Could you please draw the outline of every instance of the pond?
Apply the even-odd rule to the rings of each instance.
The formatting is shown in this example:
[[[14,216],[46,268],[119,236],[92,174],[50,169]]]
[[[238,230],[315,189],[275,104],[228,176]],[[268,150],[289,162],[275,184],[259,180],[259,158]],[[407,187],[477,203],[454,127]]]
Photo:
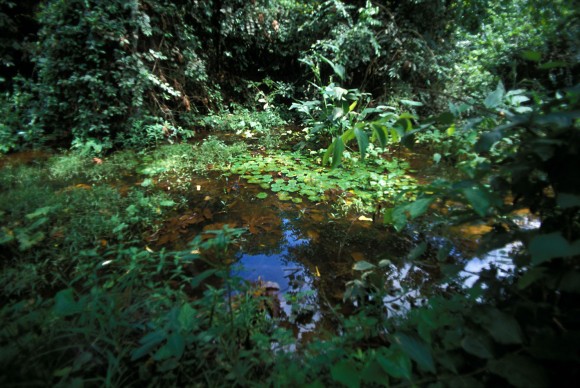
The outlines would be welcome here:
[[[465,287],[471,287],[477,279],[479,272],[489,269],[490,264],[510,272],[513,268],[498,252],[466,261],[460,252],[454,250],[443,262],[436,260],[437,237],[429,236],[429,248],[425,254],[426,260],[407,261],[408,252],[426,237],[414,231],[395,233],[380,222],[361,214],[339,214],[327,203],[281,201],[278,196],[270,195],[262,199],[256,196],[264,189],[237,177],[214,176],[193,178],[189,195],[190,208],[168,219],[160,230],[149,238],[151,243],[180,249],[199,232],[219,229],[225,225],[246,228],[247,232],[241,243],[235,259],[234,274],[257,285],[274,289],[280,300],[280,316],[290,323],[297,336],[307,336],[322,329],[333,329],[335,307],[346,316],[357,309],[356,301],[344,301],[346,283],[360,277],[361,272],[353,269],[357,262],[388,263],[383,269],[388,274],[385,278],[389,292],[384,301],[386,312],[390,315],[403,313],[413,306],[423,303],[429,295],[448,291],[445,286],[434,281],[445,277],[445,266],[464,269]],[[467,227],[454,230],[455,238],[476,244],[480,235],[487,228]]]

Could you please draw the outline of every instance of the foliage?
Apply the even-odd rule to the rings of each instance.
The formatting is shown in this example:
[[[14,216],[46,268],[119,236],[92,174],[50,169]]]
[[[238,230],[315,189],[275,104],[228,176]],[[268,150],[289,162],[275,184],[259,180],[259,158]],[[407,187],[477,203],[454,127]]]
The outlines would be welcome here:
[[[281,127],[287,123],[281,116],[278,110],[269,106],[265,96],[260,98],[265,107],[264,111],[258,110],[250,110],[241,106],[235,105],[233,108],[233,113],[226,111],[219,113],[215,113],[202,117],[200,121],[205,126],[214,131],[225,131],[232,132],[241,137],[247,139],[256,139],[259,145],[263,146],[268,149],[273,149],[279,146],[280,142],[280,133]]]
[[[501,79],[511,88],[516,88],[523,84],[549,81],[550,87],[570,86],[574,83],[570,58],[577,49],[578,33],[574,5],[569,1],[555,1],[547,5],[541,4],[535,0],[518,0],[509,2],[490,2],[479,22],[481,26],[476,29],[460,28],[456,30],[457,50],[451,53],[455,58],[453,68],[453,82],[448,85],[454,93],[465,93],[482,97],[482,91],[490,88]],[[531,53],[538,53],[544,57],[544,64],[550,72],[537,72],[535,65],[529,61]]]
[[[331,162],[332,168],[336,168],[341,163],[346,145],[356,138],[361,160],[365,160],[370,141],[377,141],[383,149],[389,144],[406,140],[409,132],[413,129],[411,119],[416,118],[409,113],[395,114],[392,107],[381,105],[370,107],[371,99],[369,93],[363,93],[356,89],[347,90],[332,83],[323,88],[318,86],[321,98],[291,104],[291,109],[295,109],[305,116],[306,132],[305,140],[313,144],[315,148],[319,145],[328,146],[322,162],[325,166]],[[340,78],[344,78],[344,69],[321,57],[334,67],[335,72]],[[311,63],[316,77],[319,78],[318,65]],[[403,100],[407,104],[420,104],[413,101]],[[332,139],[331,145],[325,137]],[[306,144],[302,143],[302,147]]]
[[[502,150],[501,162],[492,170],[487,160],[473,166],[467,179],[457,182],[437,181],[425,189],[425,193],[415,202],[396,207],[387,212],[386,220],[398,229],[403,228],[408,220],[422,215],[437,198],[467,204],[467,208],[447,215],[448,222],[461,223],[482,219],[492,227],[480,246],[480,254],[513,243],[522,244],[512,259],[517,268],[514,276],[504,280],[495,268],[478,281],[481,288],[475,296],[485,303],[468,306],[458,310],[463,318],[454,317],[452,327],[439,327],[438,338],[422,335],[423,340],[430,343],[433,350],[444,349],[448,355],[459,352],[464,354],[462,364],[445,365],[454,375],[481,376],[493,382],[498,376],[514,386],[549,385],[559,382],[569,386],[575,378],[576,355],[568,350],[578,346],[577,310],[572,301],[578,292],[576,260],[579,254],[578,189],[573,182],[573,166],[579,164],[577,148],[580,143],[578,121],[579,86],[556,93],[534,96],[540,103],[530,107],[529,111],[508,115],[505,122],[481,135],[474,147],[476,152],[486,154],[506,136],[518,136],[519,146]],[[514,211],[528,209],[542,221],[538,229],[522,229],[512,220]],[[492,92],[486,100],[486,105],[495,109],[504,94]],[[427,310],[413,312],[419,326],[427,324]],[[529,303],[541,294],[543,302]],[[466,362],[467,355],[476,357],[471,363]],[[434,358],[440,362],[447,358],[440,355]],[[455,335],[453,343],[444,341]]]
[[[103,183],[90,185],[59,179],[55,175],[51,180],[41,173],[37,166],[10,166],[2,169],[2,190],[0,194],[0,213],[2,217],[2,228],[0,232],[0,241],[4,266],[2,276],[4,283],[3,294],[6,298],[35,289],[41,292],[48,287],[58,287],[77,273],[85,271],[87,263],[81,257],[86,249],[98,251],[109,246],[139,238],[166,209],[175,205],[164,193],[147,193],[137,188],[129,190],[124,196],[115,188]],[[16,276],[22,271],[25,276]]]
[[[12,92],[4,92],[0,97],[0,117],[2,117],[0,123],[0,153],[4,154],[14,150],[18,150],[27,145],[40,145],[42,142],[41,137],[43,133],[42,129],[38,122],[38,117],[35,106],[34,96],[30,91],[29,85],[25,82],[21,85],[17,84],[19,80],[15,80]]]
[[[358,159],[345,152],[344,168],[329,171],[319,166],[323,158],[320,153],[312,152],[313,156],[318,156],[318,163],[313,163],[309,158],[298,152],[290,152],[256,156],[240,155],[232,160],[231,166],[226,171],[239,175],[250,183],[259,185],[264,189],[268,189],[274,192],[280,200],[300,203],[305,199],[316,202],[325,200],[337,204],[346,209],[350,207],[358,207],[361,211],[372,212],[377,203],[385,201],[392,202],[397,197],[407,195],[412,197],[416,184],[415,180],[407,174],[408,164],[397,159],[385,160],[378,157],[378,153],[371,145],[369,149],[372,155],[377,155],[376,160],[364,168],[357,168]]]

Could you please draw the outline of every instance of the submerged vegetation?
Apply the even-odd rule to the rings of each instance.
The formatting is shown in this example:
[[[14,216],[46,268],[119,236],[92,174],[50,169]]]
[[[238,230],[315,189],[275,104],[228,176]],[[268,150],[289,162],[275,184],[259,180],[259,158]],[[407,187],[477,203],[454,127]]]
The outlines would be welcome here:
[[[580,189],[576,177],[580,159],[580,26],[576,4],[568,0],[387,1],[288,1],[52,0],[0,1],[0,361],[1,386],[258,386],[513,386],[518,387],[575,386],[580,374]],[[239,266],[251,262],[260,262],[252,277]]]

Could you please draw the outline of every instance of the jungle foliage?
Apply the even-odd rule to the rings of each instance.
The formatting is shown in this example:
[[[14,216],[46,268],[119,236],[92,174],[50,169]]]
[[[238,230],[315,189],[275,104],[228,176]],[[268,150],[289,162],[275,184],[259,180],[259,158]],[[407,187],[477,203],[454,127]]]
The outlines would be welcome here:
[[[418,0],[387,1],[357,0],[183,0],[0,0],[0,318],[0,383],[4,386],[165,385],[380,386],[575,386],[580,374],[580,265],[580,187],[575,179],[580,161],[580,14],[574,1]],[[202,231],[184,247],[151,245],[172,221],[195,224],[211,220],[210,196],[200,194],[190,175],[226,179],[224,191],[236,190],[240,179],[261,188],[252,201],[275,197],[284,203],[331,203],[338,214],[385,221],[381,232],[404,234],[413,247],[403,259],[415,268],[437,268],[438,276],[425,299],[403,312],[389,309],[387,302],[405,299],[409,290],[392,288],[390,260],[368,257],[354,263],[341,305],[329,305],[334,327],[300,343],[272,312],[272,300],[258,287],[232,275],[233,259],[247,230],[227,226]],[[508,248],[509,267],[491,265],[467,288],[452,226],[481,224],[488,230],[471,256]],[[428,154],[436,178],[419,185],[406,158],[415,153]],[[522,226],[516,219],[523,211],[536,219],[539,227]],[[176,213],[189,210],[193,200],[202,203],[183,221]]]

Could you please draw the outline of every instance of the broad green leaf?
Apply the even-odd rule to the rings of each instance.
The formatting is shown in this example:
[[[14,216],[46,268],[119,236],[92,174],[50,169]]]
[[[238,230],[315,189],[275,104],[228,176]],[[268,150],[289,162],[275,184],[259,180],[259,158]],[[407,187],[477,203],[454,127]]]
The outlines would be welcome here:
[[[455,124],[452,125],[446,129],[446,132],[448,136],[453,136],[456,130]]]
[[[396,128],[390,128],[389,131],[391,135],[392,142],[395,143],[399,142],[402,135],[399,132]]]
[[[362,380],[367,383],[373,383],[379,386],[385,386],[388,380],[388,376],[378,362],[379,361],[374,361],[367,362],[363,369],[360,373]]]
[[[408,255],[408,259],[412,261],[415,260],[424,254],[428,245],[424,242],[422,242],[416,246],[412,249]]]
[[[174,206],[176,203],[174,201],[170,200],[164,200],[159,203],[160,206],[169,207]]]
[[[464,338],[461,342],[462,348],[468,353],[483,359],[489,359],[493,358],[493,353],[491,341],[486,337],[478,333],[473,332],[469,332]]]
[[[153,184],[153,180],[150,178],[146,178],[146,180],[145,178],[141,184],[142,187],[148,187],[152,185]]]
[[[387,139],[388,133],[387,129],[384,125],[378,124],[373,124],[375,123],[371,124],[371,128],[373,129],[373,136],[375,136],[379,141],[379,145],[380,143],[381,147],[385,148],[387,144]]]
[[[191,331],[194,327],[196,321],[195,314],[196,316],[196,311],[189,303],[185,303],[179,311],[178,320],[180,326],[182,330]]]
[[[422,198],[415,201],[408,205],[407,204],[407,209],[411,218],[414,219],[424,214],[428,210],[430,205],[434,202],[435,198]]]
[[[167,344],[173,356],[174,357],[178,359],[183,355],[185,348],[185,340],[183,336],[178,333],[174,333],[169,336],[167,340]]]
[[[331,168],[333,169],[340,165],[342,157],[345,147],[343,140],[339,135],[327,150],[323,158],[323,165],[328,164],[329,159],[332,154],[332,161]]]
[[[564,209],[576,207],[580,207],[580,196],[572,194],[566,193],[560,193],[557,197],[557,205]]]
[[[351,387],[360,387],[360,382],[359,373],[355,367],[352,362],[344,360],[334,365],[331,369],[331,375],[334,380],[339,382],[350,388]]]
[[[355,127],[354,132],[358,143],[359,149],[359,151],[361,155],[361,159],[364,160],[366,155],[366,151],[369,145],[369,140],[367,135],[365,131],[363,130]]]
[[[545,273],[545,268],[541,267],[531,267],[518,281],[518,288],[522,290],[530,286],[530,285],[543,278]]]
[[[511,353],[498,360],[493,360],[489,362],[488,367],[491,372],[504,378],[512,385],[516,387],[528,388],[529,387],[545,387],[550,386],[544,369],[529,358],[523,355]]]
[[[523,342],[522,332],[519,324],[514,317],[495,308],[485,308],[474,318],[483,328],[487,330],[494,340],[499,343],[508,345],[511,344],[519,344]]]
[[[80,312],[80,308],[79,304],[75,301],[74,294],[74,290],[71,288],[67,288],[69,289],[62,290],[57,293],[54,298],[55,302],[54,308],[53,310],[56,315],[61,316],[69,316]]]
[[[484,218],[495,203],[495,199],[487,190],[482,187],[471,187],[460,190],[478,215]]]
[[[144,356],[149,354],[155,347],[164,341],[167,337],[167,333],[161,329],[156,331],[148,334],[141,339],[140,342],[143,345],[139,348],[134,350],[131,355],[131,360],[133,361],[138,359]]]
[[[486,98],[484,102],[484,105],[489,109],[497,107],[501,103],[503,98],[505,94],[505,89],[503,83],[500,81],[497,86],[496,90],[490,93]]]
[[[264,199],[268,197],[268,194],[264,192],[261,192],[256,195],[256,198],[260,199]]]
[[[529,244],[528,249],[532,257],[531,262],[534,265],[538,265],[555,258],[562,258],[580,255],[580,239],[571,244],[564,238],[560,232],[555,232],[553,233],[540,235],[533,238]]]
[[[395,378],[403,378],[409,380],[411,379],[411,375],[412,367],[410,358],[405,354],[399,351],[398,351],[388,355],[378,355],[377,361],[386,373]]]
[[[503,138],[503,131],[497,130],[487,132],[481,135],[474,147],[475,151],[480,153],[489,151],[493,145],[499,141]]]
[[[376,267],[374,264],[364,261],[358,261],[353,267],[353,269],[357,271],[366,271],[372,269]]]
[[[441,154],[437,153],[436,152],[433,156],[433,161],[437,164],[439,163],[442,157]]]
[[[337,108],[334,108],[331,116],[331,120],[334,121],[344,116],[344,110],[341,108],[335,107]]]
[[[435,367],[430,348],[422,341],[417,338],[402,333],[394,334],[394,342],[399,345],[404,352],[422,368],[430,372],[435,373]]]
[[[344,81],[345,77],[345,71],[346,73],[345,67],[340,64],[336,64],[331,61],[325,57],[321,55],[320,54],[320,58],[330,65],[334,72],[340,79]]]

